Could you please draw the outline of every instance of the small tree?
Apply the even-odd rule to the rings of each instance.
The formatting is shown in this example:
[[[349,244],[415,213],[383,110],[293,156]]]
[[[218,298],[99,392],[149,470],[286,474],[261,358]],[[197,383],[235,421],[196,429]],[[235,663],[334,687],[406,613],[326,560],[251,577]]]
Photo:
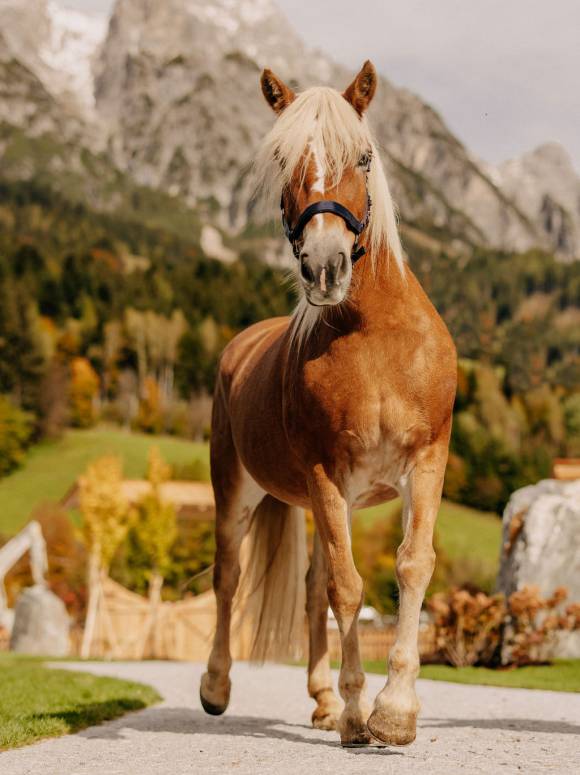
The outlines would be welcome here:
[[[170,551],[177,535],[176,515],[174,505],[163,500],[160,486],[170,478],[171,469],[163,460],[157,447],[152,447],[149,454],[147,477],[151,487],[150,491],[141,499],[136,509],[136,517],[133,528],[136,538],[149,562],[151,569],[149,579],[149,596],[151,604],[151,635],[155,638],[157,617],[164,577],[170,567]]]
[[[136,518],[134,524],[134,530],[141,547],[151,563],[151,579],[157,577],[162,578],[168,568],[170,560],[170,550],[175,540],[177,533],[176,516],[174,504],[163,501],[161,494],[161,485],[170,478],[171,469],[163,460],[157,447],[152,447],[149,454],[147,476],[151,489],[141,500],[136,509]]]
[[[116,550],[125,537],[129,527],[131,514],[128,503],[122,491],[122,464],[119,458],[112,456],[107,456],[94,461],[79,480],[79,495],[80,507],[83,517],[83,530],[89,558],[88,567],[88,582],[89,600],[81,656],[88,657],[93,635],[100,592],[101,574],[107,571]]]

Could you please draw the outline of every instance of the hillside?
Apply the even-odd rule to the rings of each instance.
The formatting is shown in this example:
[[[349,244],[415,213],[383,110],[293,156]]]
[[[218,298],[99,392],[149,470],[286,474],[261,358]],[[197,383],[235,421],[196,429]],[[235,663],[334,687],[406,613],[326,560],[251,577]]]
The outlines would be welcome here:
[[[98,428],[86,431],[72,430],[56,442],[46,442],[33,448],[30,452],[22,469],[0,482],[0,501],[2,505],[0,520],[0,535],[12,535],[27,522],[36,507],[48,502],[59,502],[84,471],[89,463],[100,456],[112,454],[118,455],[122,460],[126,478],[143,478],[147,468],[147,459],[150,448],[156,446],[167,463],[173,466],[190,466],[197,460],[208,466],[208,445],[167,437],[153,437],[112,428]]]

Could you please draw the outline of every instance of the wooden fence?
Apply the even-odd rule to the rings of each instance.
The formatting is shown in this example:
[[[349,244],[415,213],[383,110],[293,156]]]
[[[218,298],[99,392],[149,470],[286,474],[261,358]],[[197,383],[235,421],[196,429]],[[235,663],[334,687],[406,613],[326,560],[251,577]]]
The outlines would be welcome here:
[[[154,613],[149,600],[128,590],[106,576],[102,582],[94,633],[89,653],[91,657],[123,659],[135,659],[150,658],[201,661],[208,659],[215,623],[215,597],[212,591],[178,602],[162,602]],[[361,655],[364,660],[385,660],[394,641],[395,629],[392,625],[383,629],[362,625],[359,629]],[[243,660],[249,658],[252,631],[238,620],[232,626],[232,652],[235,659]],[[421,628],[419,643],[421,655],[431,654],[433,650],[433,633],[431,627]],[[329,652],[332,660],[340,661],[340,642],[338,630],[329,628]],[[307,639],[305,631],[304,654],[307,654]]]
[[[362,661],[385,661],[394,642],[396,634],[396,629],[394,625],[390,625],[384,628],[379,628],[363,625],[359,627],[359,644]],[[428,625],[422,625],[419,634],[419,649],[421,656],[431,656],[435,649],[434,629]],[[329,650],[331,661],[341,661],[341,649],[339,633],[337,629],[329,629],[328,634]]]
[[[154,611],[148,599],[128,590],[108,577],[104,577],[101,583],[94,631],[88,653],[92,657],[123,659],[138,659],[149,658],[187,660],[206,660],[210,650],[216,615],[214,593],[209,592],[179,602],[161,602]],[[234,624],[232,635],[232,651],[235,658],[244,660],[249,654],[250,634],[241,624]]]

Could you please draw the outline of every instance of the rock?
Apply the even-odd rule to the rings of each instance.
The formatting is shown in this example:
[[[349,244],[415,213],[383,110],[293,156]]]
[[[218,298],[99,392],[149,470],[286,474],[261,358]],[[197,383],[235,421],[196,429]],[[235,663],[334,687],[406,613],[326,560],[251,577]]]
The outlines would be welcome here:
[[[57,596],[45,587],[39,584],[24,590],[17,599],[10,645],[11,650],[22,653],[59,657],[68,655],[70,651],[69,632],[70,620],[63,603]]]
[[[503,541],[498,586],[499,590],[508,595],[526,585],[536,585],[544,597],[550,597],[557,587],[564,586],[568,591],[568,602],[580,602],[580,481],[567,482],[554,480],[543,480],[537,484],[517,490],[510,498],[503,515]],[[580,632],[561,634],[552,656],[561,657],[580,657]]]

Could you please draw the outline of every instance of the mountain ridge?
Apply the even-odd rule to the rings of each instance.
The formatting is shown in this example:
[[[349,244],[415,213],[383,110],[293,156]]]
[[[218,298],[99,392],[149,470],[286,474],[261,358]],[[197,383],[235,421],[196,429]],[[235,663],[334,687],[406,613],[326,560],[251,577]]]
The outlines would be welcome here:
[[[258,89],[259,72],[266,64],[298,89],[318,83],[344,88],[353,74],[322,53],[308,50],[273,0],[167,0],[163,3],[117,0],[109,20],[63,9],[55,0],[30,0],[25,9],[17,0],[0,0],[5,25],[0,35],[0,95],[4,104],[0,119],[36,134],[49,131],[108,154],[114,164],[141,185],[161,189],[204,211],[218,226],[236,233],[252,218],[247,171],[257,145],[273,120]],[[437,111],[415,95],[382,77],[370,115],[403,224],[445,236],[449,241],[513,251],[539,247],[569,258],[580,256],[580,199],[574,200],[580,180],[567,170],[565,191],[557,182],[558,159],[513,161],[496,167],[481,162],[455,137]],[[33,31],[27,23],[32,12],[41,20]],[[76,51],[80,71],[70,73]],[[522,180],[534,189],[526,194]]]

